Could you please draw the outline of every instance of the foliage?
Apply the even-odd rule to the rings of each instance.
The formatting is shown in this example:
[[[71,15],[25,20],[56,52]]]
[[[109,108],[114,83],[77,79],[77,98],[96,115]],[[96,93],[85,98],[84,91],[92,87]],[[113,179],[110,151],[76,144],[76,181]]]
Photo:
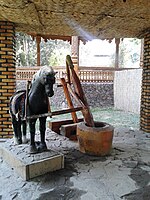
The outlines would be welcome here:
[[[86,43],[86,45],[84,45],[80,44],[80,65],[85,66],[90,66],[109,67],[114,67],[115,65],[115,42],[113,39],[111,43],[105,40],[94,40]],[[130,68],[138,68],[140,63],[140,56],[141,44],[141,40],[134,38],[126,38],[122,40],[121,41],[119,47],[119,67]]]
[[[35,66],[36,58],[36,42],[32,40],[33,39],[29,36],[23,33],[16,33],[16,65],[19,66]]]
[[[80,42],[80,46],[79,55],[80,66],[96,66],[105,67],[103,66],[114,67],[115,65],[115,44],[114,39],[108,46],[108,41],[97,40],[93,40],[86,43],[85,45]],[[71,54],[71,45],[67,41],[57,40],[49,40],[48,39],[46,43],[42,38],[40,45],[41,51],[41,64],[42,66],[46,65],[55,66],[65,65],[65,59],[67,54]],[[16,66],[36,66],[37,58],[36,41],[31,38],[32,37],[23,33],[16,33]],[[141,43],[141,41],[137,39],[133,38],[127,38],[120,41],[119,58],[119,67],[132,68],[139,67]]]
[[[49,40],[46,42],[42,39],[40,44],[41,54],[41,64],[42,66],[47,65],[51,66],[55,65],[65,65],[65,58],[67,54],[70,54],[70,50],[71,48],[69,43],[65,41],[57,40]],[[23,33],[16,33],[16,65],[19,66],[36,66],[37,54],[36,41],[32,39],[32,37]]]
[[[125,68],[130,68],[139,67],[140,61],[140,54],[141,44],[141,40],[135,39],[137,38],[133,38],[127,39],[127,38],[122,41],[121,40],[120,47],[120,51],[119,62],[119,66]]]

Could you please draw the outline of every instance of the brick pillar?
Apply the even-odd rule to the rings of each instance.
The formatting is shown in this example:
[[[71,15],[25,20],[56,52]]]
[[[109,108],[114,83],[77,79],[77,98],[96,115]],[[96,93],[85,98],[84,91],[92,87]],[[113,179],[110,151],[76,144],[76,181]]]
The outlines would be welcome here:
[[[10,116],[9,111],[9,106],[10,96],[14,93],[16,80],[15,79],[15,31],[14,24],[10,22],[4,21],[0,21],[0,137],[8,137],[12,135],[12,125]]]
[[[74,66],[76,72],[78,75],[79,63],[79,41],[78,36],[72,36],[71,41],[71,56]]]
[[[143,69],[142,82],[142,86],[141,103],[141,107],[140,120],[140,124],[141,130],[145,131],[146,132],[150,133],[150,31],[144,35],[144,44],[143,61]]]

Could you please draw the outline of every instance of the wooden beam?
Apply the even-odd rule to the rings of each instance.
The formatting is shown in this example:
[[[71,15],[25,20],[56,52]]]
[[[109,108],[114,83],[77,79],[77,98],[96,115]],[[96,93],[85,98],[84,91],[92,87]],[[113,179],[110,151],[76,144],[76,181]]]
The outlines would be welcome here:
[[[70,42],[71,45],[71,43],[72,37],[68,35],[59,35],[45,34],[38,34],[34,32],[28,32],[28,36],[29,34],[33,39],[37,37],[38,36],[39,36],[45,40],[45,41],[49,39],[54,40],[58,40],[56,39],[61,40]],[[90,40],[82,36],[78,36],[79,40],[81,40],[84,44],[88,41]]]
[[[51,40],[49,39],[54,40],[58,40],[56,39],[60,40],[67,41],[71,43],[71,36],[56,35],[46,34],[38,34],[30,32],[28,33],[33,39],[36,38],[38,36],[39,36],[45,40],[46,42],[48,39]]]
[[[119,68],[119,50],[120,38],[115,38],[116,49],[115,56],[115,68]]]
[[[144,48],[144,39],[141,39],[141,46],[140,59],[140,67],[143,68],[143,62]]]
[[[67,86],[68,90],[78,104],[84,108],[86,107],[83,103],[79,98],[75,92],[74,94],[74,92],[69,84],[67,84]]]
[[[72,36],[71,41],[71,57],[73,62],[74,68],[75,71],[78,76],[79,66],[79,37],[77,36]]]
[[[70,95],[67,87],[67,84],[64,78],[62,78],[60,79],[64,90],[65,97],[66,97],[69,108],[74,108]],[[74,123],[77,123],[78,121],[78,120],[77,116],[75,112],[71,112],[72,118]]]
[[[73,124],[73,120],[67,119],[63,120],[56,121],[58,120],[54,121],[49,121],[48,123],[48,127],[53,131],[59,134],[60,134],[60,128],[62,125]],[[83,118],[79,118],[79,120],[78,118],[79,122],[83,121]]]
[[[26,119],[22,119],[24,120],[29,119],[34,119],[44,117],[51,117],[57,115],[65,114],[73,112],[81,111],[83,108],[81,107],[75,107],[77,108],[63,109],[65,110],[54,111],[50,113],[46,113],[37,115],[27,116]]]
[[[75,93],[76,93],[78,97],[82,102],[85,106],[82,110],[81,110],[85,120],[88,126],[93,127],[94,127],[95,123],[94,125],[94,120],[91,112],[90,111],[85,95],[80,82],[79,78],[76,73],[74,69],[74,66],[70,56],[68,54],[66,57],[66,64],[70,67],[72,82],[74,87]]]
[[[41,65],[40,60],[40,47],[41,37],[40,36],[36,36],[37,50],[37,66],[40,66]]]
[[[64,136],[69,138],[71,140],[77,140],[76,130],[77,126],[78,123],[75,123],[71,124],[61,125],[60,130],[60,134]]]

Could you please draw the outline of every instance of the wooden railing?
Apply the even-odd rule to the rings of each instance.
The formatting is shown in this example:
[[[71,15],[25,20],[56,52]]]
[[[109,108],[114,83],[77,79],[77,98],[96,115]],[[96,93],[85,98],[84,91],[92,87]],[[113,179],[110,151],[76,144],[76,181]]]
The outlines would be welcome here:
[[[41,68],[39,67],[16,67],[16,80],[32,80],[33,75]]]
[[[106,68],[98,67],[80,67],[78,72],[79,76],[81,82],[113,82],[114,76],[114,68]],[[16,80],[32,80],[32,78],[34,74],[41,67],[17,67],[16,70]],[[53,69],[57,72],[56,77],[56,82],[59,83],[60,78],[67,78],[65,65],[64,67],[58,66],[54,66]]]
[[[94,67],[80,67],[79,73],[80,81],[83,82],[113,82],[114,76],[114,70],[111,69],[113,68],[108,68],[96,67],[98,68]]]

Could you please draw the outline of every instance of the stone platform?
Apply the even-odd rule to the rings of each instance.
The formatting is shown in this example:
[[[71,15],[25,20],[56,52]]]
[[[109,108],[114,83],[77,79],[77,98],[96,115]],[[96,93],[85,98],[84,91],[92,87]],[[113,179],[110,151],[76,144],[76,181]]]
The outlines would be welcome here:
[[[64,168],[64,158],[63,154],[57,152],[50,149],[49,149],[45,152],[34,154],[29,154],[29,145],[27,144],[18,145],[14,145],[13,140],[11,139],[1,145],[0,146],[0,156],[2,156],[3,160],[7,162],[24,180],[28,180],[35,177],[42,175],[46,173],[58,170]]]

